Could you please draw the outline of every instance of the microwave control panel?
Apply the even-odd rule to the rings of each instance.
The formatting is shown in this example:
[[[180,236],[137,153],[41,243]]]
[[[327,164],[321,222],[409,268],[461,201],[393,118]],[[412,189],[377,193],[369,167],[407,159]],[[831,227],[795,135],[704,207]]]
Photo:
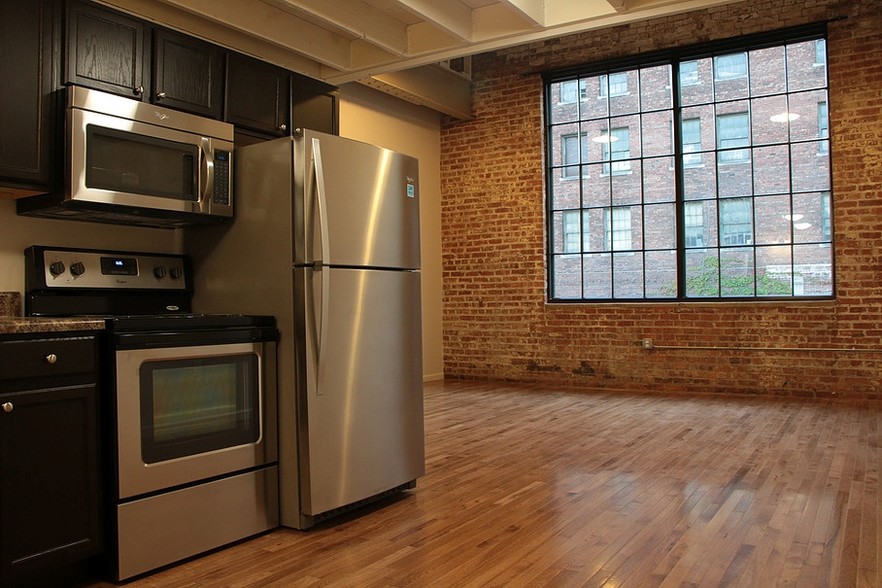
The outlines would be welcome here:
[[[230,152],[221,150],[215,150],[214,155],[214,184],[212,196],[212,203],[229,206],[230,202]]]

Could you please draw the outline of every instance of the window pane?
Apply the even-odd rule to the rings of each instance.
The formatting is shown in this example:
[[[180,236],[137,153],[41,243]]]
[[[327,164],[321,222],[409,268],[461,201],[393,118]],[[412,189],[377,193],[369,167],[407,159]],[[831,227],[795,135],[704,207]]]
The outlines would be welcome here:
[[[583,256],[583,297],[589,299],[608,299],[612,297],[612,272],[611,263],[612,257],[608,254],[595,254]]]
[[[582,295],[582,287],[581,280],[582,276],[581,265],[581,257],[578,255],[560,255],[553,258],[553,268],[552,297],[562,299],[579,299]]]
[[[756,252],[757,280],[757,296],[792,296],[792,267],[791,250],[790,246],[772,246],[770,247],[757,247]]]
[[[786,91],[785,47],[781,46],[754,50],[749,52],[750,67],[750,90],[752,96],[757,96],[782,93]]]
[[[613,268],[614,283],[614,297],[618,299],[623,298],[643,298],[643,259],[641,255],[634,253],[617,253],[613,255],[614,269]]]
[[[583,167],[583,177],[582,182],[583,200],[582,204],[584,207],[603,206],[608,206],[611,201],[611,186],[610,177],[604,173],[604,168],[605,164],[591,164]]]
[[[829,194],[821,192],[822,193],[806,193],[793,195],[793,213],[791,218],[793,225],[793,239],[795,243],[824,243],[830,241],[831,235],[831,220]]]
[[[664,251],[647,251],[644,256],[645,278],[645,297],[650,298],[675,298],[677,294],[677,259],[675,250],[668,250]]]
[[[567,81],[551,84],[550,87],[550,101],[549,106],[551,110],[549,118],[552,124],[569,122],[578,120],[579,116],[579,105],[576,96],[577,81]]]
[[[822,90],[813,91],[791,94],[789,98],[791,112],[800,116],[790,122],[791,140],[796,141],[813,140],[827,137],[828,126],[827,115],[827,92]]]
[[[779,145],[777,146],[757,148],[753,150],[753,162],[754,170],[753,174],[754,184],[753,190],[756,195],[789,193],[790,183],[789,149],[787,145]]]
[[[828,296],[833,293],[832,282],[832,248],[828,245],[798,245],[793,248],[794,278],[794,289],[800,287],[802,291],[794,291],[794,295],[811,296]]]
[[[692,61],[682,62],[679,67],[680,83],[680,101],[683,106],[712,103],[714,95],[713,62],[712,58],[706,58]]]
[[[755,210],[756,244],[782,244],[791,242],[791,223],[790,198],[788,194],[781,196],[771,196],[755,198],[754,203]]]
[[[685,251],[686,266],[685,270],[686,278],[686,297],[691,298],[719,297],[719,262],[716,249],[696,249]]]
[[[743,52],[714,57],[714,97],[717,102],[721,102],[749,96],[747,53]]]
[[[779,95],[751,100],[751,120],[752,124],[751,135],[753,145],[759,145],[785,143],[789,140],[789,123],[794,115],[788,108],[787,96]]]
[[[732,248],[720,250],[720,274],[721,296],[726,297],[753,297],[755,293],[755,274],[752,248]]]
[[[649,157],[663,155],[669,155],[673,153],[673,127],[672,112],[669,110],[644,114],[642,118],[642,151],[643,155]]]
[[[724,246],[729,245],[747,245],[753,243],[751,199],[746,198],[720,200],[719,205],[720,244]]]
[[[817,62],[818,52],[816,41],[806,41],[804,42],[790,44],[786,46],[788,88],[791,92],[808,89],[825,87],[827,85],[826,64]]]
[[[676,239],[675,207],[673,203],[650,205],[644,207],[644,221],[645,249],[671,249],[675,247]]]
[[[667,64],[664,65],[640,69],[641,112],[645,112],[654,110],[671,109],[673,105],[672,95],[670,91],[671,81],[671,66]]]
[[[822,142],[811,142],[807,143],[797,143],[791,145],[791,161],[794,192],[821,191],[828,191],[830,186],[829,156],[821,151],[819,146]]]
[[[643,160],[643,197],[645,203],[660,202],[671,202],[675,201],[676,191],[674,168],[674,161],[672,157],[662,157]]]

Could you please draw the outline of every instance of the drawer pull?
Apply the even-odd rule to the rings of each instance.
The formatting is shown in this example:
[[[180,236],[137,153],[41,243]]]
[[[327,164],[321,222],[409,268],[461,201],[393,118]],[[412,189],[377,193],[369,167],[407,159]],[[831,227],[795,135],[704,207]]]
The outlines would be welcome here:
[[[13,411],[14,410],[14,406],[12,402],[6,402],[2,404],[2,410],[7,413],[9,413]]]
[[[57,363],[58,358],[56,354],[52,353],[50,353],[45,357],[45,361],[51,365],[53,365]]]

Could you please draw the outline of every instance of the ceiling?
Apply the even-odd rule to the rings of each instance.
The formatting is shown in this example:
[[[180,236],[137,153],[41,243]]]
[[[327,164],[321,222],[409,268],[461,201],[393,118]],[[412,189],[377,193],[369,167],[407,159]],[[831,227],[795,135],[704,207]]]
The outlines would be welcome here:
[[[744,0],[229,0],[100,0],[105,4],[238,50],[335,85],[357,81],[461,119],[470,117],[468,62],[460,63],[459,58],[529,42]],[[455,60],[453,68],[447,67],[449,60]]]

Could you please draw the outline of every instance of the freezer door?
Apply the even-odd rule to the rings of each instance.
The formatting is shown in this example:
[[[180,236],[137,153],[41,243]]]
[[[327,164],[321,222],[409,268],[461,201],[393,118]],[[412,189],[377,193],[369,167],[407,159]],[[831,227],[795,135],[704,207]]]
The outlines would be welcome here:
[[[312,264],[318,262],[325,265],[416,269],[420,266],[418,161],[414,158],[372,145],[307,130],[296,140],[298,165],[305,172],[297,174],[298,192],[303,199],[304,225],[295,236],[295,264]]]
[[[315,269],[299,268],[294,273],[304,291],[307,304],[306,337],[302,345],[304,376],[298,394],[300,427],[299,431],[301,510],[304,515],[313,516],[368,498],[416,479],[424,473],[424,446],[420,309],[420,275],[416,272],[330,268]]]

